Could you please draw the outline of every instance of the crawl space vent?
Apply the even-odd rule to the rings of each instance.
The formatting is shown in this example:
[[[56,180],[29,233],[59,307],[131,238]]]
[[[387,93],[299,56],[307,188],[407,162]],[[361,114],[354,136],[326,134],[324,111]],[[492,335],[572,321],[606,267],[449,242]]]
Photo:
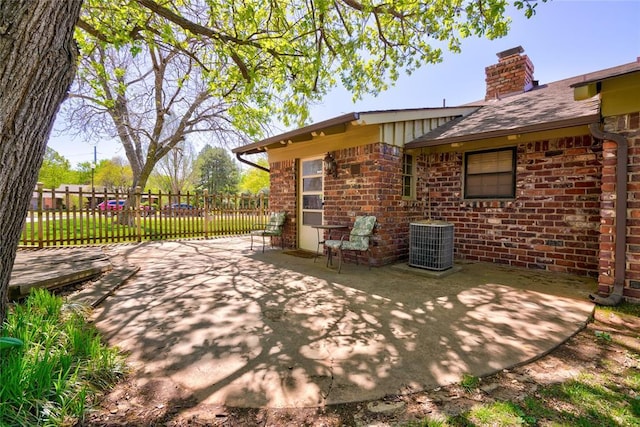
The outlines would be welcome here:
[[[453,244],[454,228],[453,224],[443,221],[434,221],[429,220],[410,223],[410,236],[409,265],[415,267],[433,270],[445,270],[453,267]]]

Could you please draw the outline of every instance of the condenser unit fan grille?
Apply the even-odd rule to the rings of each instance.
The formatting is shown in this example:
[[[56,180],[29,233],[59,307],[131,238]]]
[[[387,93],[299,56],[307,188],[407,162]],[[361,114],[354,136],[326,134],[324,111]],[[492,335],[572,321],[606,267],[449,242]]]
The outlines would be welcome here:
[[[453,246],[454,228],[453,224],[442,221],[424,221],[410,224],[410,240],[409,263],[410,266],[434,270],[445,270],[453,267]]]

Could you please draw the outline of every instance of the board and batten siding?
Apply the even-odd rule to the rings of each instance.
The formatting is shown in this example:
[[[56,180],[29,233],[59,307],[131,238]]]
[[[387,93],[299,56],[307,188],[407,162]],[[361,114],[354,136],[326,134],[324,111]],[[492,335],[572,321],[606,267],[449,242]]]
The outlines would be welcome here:
[[[455,118],[455,116],[449,116],[445,117],[441,117],[418,120],[412,120],[379,124],[380,142],[399,147],[404,147],[405,144],[423,135]]]

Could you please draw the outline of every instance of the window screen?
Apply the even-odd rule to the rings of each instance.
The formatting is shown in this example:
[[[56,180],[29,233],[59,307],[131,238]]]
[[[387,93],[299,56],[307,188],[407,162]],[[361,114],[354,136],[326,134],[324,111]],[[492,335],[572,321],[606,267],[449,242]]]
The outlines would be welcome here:
[[[465,198],[511,198],[515,197],[515,180],[516,148],[503,149],[471,153],[465,153]]]

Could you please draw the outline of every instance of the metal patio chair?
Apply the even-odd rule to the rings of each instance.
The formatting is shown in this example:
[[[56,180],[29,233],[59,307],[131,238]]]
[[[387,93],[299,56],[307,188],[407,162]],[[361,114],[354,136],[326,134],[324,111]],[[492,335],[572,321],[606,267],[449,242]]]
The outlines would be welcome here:
[[[270,213],[269,219],[267,223],[262,225],[264,227],[262,228],[251,232],[251,251],[253,248],[253,242],[254,236],[261,236],[263,245],[262,246],[262,251],[264,254],[265,244],[266,244],[265,239],[267,237],[280,237],[282,249],[284,250],[284,246],[283,231],[285,223],[286,216],[285,212]]]
[[[334,249],[339,254],[339,262],[338,273],[340,273],[343,260],[343,251],[351,251],[355,252],[356,260],[358,264],[358,252],[367,252],[369,259],[369,270],[371,267],[371,251],[370,249],[371,239],[376,221],[376,216],[357,216],[347,240],[344,234],[340,240],[327,240],[323,243],[327,249],[327,266],[332,263],[333,254]]]

